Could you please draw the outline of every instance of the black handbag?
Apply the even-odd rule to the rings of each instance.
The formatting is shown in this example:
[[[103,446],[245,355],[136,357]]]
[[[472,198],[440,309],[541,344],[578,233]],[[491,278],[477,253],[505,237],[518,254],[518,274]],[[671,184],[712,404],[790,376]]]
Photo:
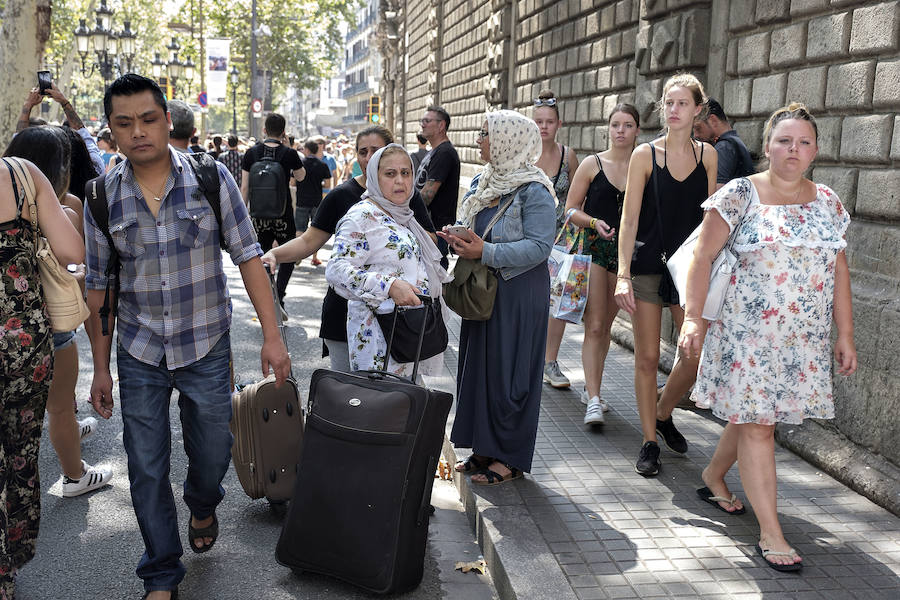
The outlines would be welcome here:
[[[434,357],[444,351],[448,344],[448,334],[442,315],[440,299],[419,295],[424,305],[416,308],[395,306],[394,312],[375,315],[387,343],[387,352],[397,363],[409,363]]]

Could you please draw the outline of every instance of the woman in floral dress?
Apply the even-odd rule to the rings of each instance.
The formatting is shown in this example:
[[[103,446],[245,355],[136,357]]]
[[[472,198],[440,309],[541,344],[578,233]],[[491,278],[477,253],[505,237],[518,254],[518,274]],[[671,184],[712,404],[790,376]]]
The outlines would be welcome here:
[[[37,222],[41,233],[47,238],[54,253],[63,264],[78,263],[84,261],[84,247],[80,235],[65,215],[50,182],[33,164],[25,160],[4,158],[0,171],[0,456],[0,584],[0,600],[12,600],[15,595],[15,576],[18,570],[34,556],[40,516],[40,485],[38,475],[38,457],[42,426],[52,373],[52,335],[44,303],[35,253],[35,234],[25,210],[25,183],[15,177],[9,160],[17,160],[30,174],[36,189]]]
[[[834,191],[803,177],[817,152],[816,122],[803,105],[792,104],[775,112],[766,124],[764,143],[770,167],[762,173],[729,182],[703,204],[705,213],[701,235],[688,276],[686,312],[678,347],[686,358],[702,354],[692,400],[728,422],[710,464],[701,475],[706,486],[697,491],[704,500],[729,513],[742,514],[745,508],[724,482],[724,476],[737,460],[741,479],[761,529],[756,551],[775,570],[799,571],[803,560],[785,540],[777,515],[774,434],[776,422],[800,424],[805,418],[833,419],[831,329],[833,319],[839,330],[833,351],[840,374],[849,375],[856,371],[857,359],[854,345],[850,286],[844,235],[850,220]],[[733,249],[739,258],[720,318],[709,325],[700,317],[708,288],[711,263],[736,227]]]
[[[385,366],[387,343],[374,314],[391,312],[395,306],[414,306],[422,304],[416,294],[440,297],[443,282],[451,279],[440,265],[441,255],[429,234],[416,220],[409,206],[414,190],[410,156],[401,145],[391,144],[376,152],[367,165],[367,191],[338,223],[332,256],[326,268],[326,279],[338,294],[348,299],[347,335],[351,370],[385,369],[402,376],[410,376],[412,363],[397,363],[391,358]],[[437,373],[442,366],[442,353],[421,362],[419,372],[425,374]]]

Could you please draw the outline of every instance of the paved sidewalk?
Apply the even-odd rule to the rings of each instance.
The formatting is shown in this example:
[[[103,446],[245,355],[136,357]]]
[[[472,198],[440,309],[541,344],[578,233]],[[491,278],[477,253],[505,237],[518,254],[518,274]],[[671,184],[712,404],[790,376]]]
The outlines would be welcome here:
[[[685,457],[662,448],[662,467],[657,478],[645,479],[632,470],[642,440],[632,384],[633,354],[614,344],[608,357],[602,392],[611,408],[601,429],[589,429],[582,424],[584,407],[578,399],[584,376],[579,363],[583,328],[568,325],[558,361],[572,382],[570,390],[556,390],[544,384],[533,472],[523,480],[491,488],[476,487],[457,475],[457,482],[501,598],[601,599],[606,598],[775,598],[895,599],[900,597],[900,519],[817,470],[787,450],[776,448],[780,513],[786,537],[804,558],[803,574],[775,572],[754,553],[759,531],[734,468],[727,483],[749,506],[746,516],[728,516],[699,500],[694,489],[702,486],[700,475],[715,447],[723,425],[704,410],[675,410],[674,420],[691,445]],[[445,356],[446,374],[435,384],[452,389],[457,366],[458,318],[450,324],[451,346]],[[446,444],[447,459],[463,459],[470,451]]]

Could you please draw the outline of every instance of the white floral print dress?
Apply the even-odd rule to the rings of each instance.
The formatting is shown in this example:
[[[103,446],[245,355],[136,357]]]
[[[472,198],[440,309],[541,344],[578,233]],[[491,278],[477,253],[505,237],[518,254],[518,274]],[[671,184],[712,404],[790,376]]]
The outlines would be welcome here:
[[[833,419],[831,328],[833,309],[835,267],[837,256],[846,246],[844,235],[850,220],[835,192],[818,183],[816,199],[806,204],[762,205],[750,179],[734,179],[703,203],[704,210],[717,210],[732,230],[738,227],[733,248],[739,258],[719,321],[709,324],[692,399],[701,408],[711,408],[715,415],[732,423],[800,423],[806,418]]]
[[[417,240],[407,228],[398,223],[371,201],[363,200],[353,206],[338,223],[331,259],[327,263],[326,278],[338,294],[348,299],[348,314],[347,331],[350,365],[353,370],[383,369],[387,346],[386,340],[375,317],[375,312],[388,313],[394,310],[394,302],[389,297],[389,290],[394,280],[399,278],[415,286],[425,294],[429,294],[429,284]],[[420,362],[419,373],[427,375],[439,372],[442,366],[443,353]],[[411,375],[413,363],[397,363],[391,358],[387,371],[406,377]]]

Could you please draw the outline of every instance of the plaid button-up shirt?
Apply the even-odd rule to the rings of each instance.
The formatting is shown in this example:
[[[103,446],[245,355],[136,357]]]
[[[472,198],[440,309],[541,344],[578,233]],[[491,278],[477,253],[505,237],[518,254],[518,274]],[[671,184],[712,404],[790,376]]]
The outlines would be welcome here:
[[[118,340],[131,356],[147,364],[159,365],[164,357],[170,371],[202,359],[230,327],[232,309],[222,265],[219,226],[206,197],[199,191],[195,174],[186,159],[170,148],[172,167],[158,215],[155,219],[145,201],[128,159],[117,165],[106,175],[106,188],[109,211],[109,228],[121,262],[118,307]],[[231,175],[223,165],[218,167],[223,235],[233,263],[237,265],[262,254],[241,195]],[[86,203],[85,210],[86,265],[86,288],[96,290],[106,289],[105,271],[110,252],[106,238],[98,228]]]

